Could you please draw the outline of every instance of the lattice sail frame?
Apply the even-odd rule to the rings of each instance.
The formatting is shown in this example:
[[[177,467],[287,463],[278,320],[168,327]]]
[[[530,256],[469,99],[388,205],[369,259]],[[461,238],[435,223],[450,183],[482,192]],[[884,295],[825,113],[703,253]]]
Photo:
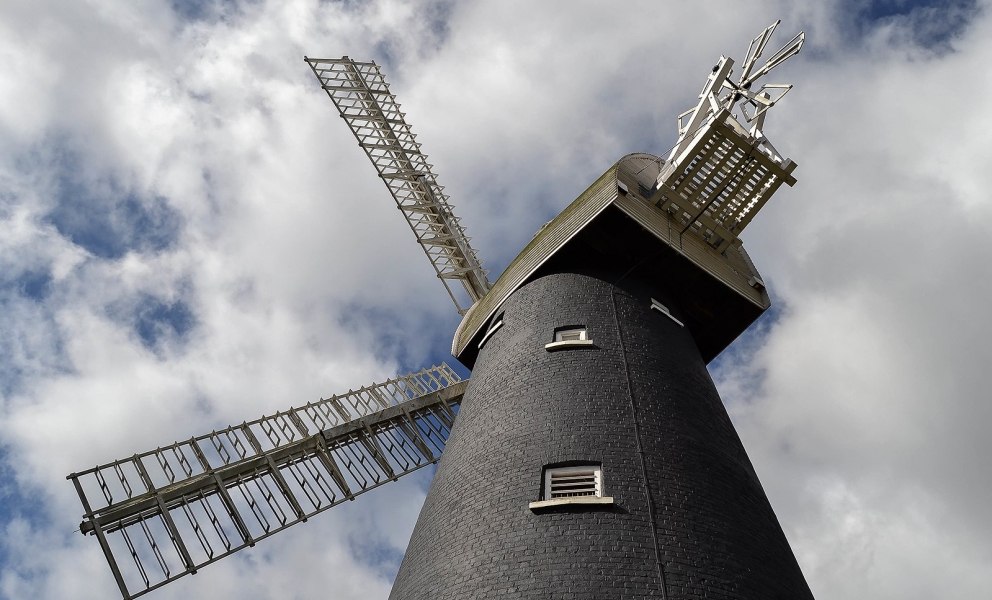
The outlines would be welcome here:
[[[440,185],[408,124],[378,65],[373,62],[357,62],[345,56],[339,59],[305,59],[371,161],[407,220],[461,315],[490,289],[490,283],[479,259]],[[449,284],[453,279],[461,282],[470,302],[470,306],[463,306]]]
[[[752,139],[728,111],[723,110],[705,127],[678,159],[665,165],[655,197],[656,204],[671,215],[682,227],[681,232],[697,235],[721,254],[732,245],[741,245],[739,234],[783,183],[792,186],[796,181],[792,174],[797,164],[788,159],[780,163],[760,149],[760,142]]]
[[[780,21],[776,21],[753,39],[748,49],[739,82],[729,79],[733,72],[734,60],[722,55],[708,77],[696,106],[678,116],[678,140],[660,171],[653,198],[658,206],[669,213],[682,227],[680,234],[688,232],[699,237],[721,254],[732,245],[740,245],[739,235],[754,216],[783,183],[792,186],[797,180],[791,175],[797,166],[793,161],[782,156],[762,132],[767,113],[793,86],[789,84],[763,84],[758,92],[751,92],[753,82],[801,51],[805,37],[801,31],[755,71],[754,67]],[[737,104],[749,129],[733,114]]]
[[[467,383],[447,365],[442,365],[214,432],[68,475],[77,490],[85,512],[80,532],[96,536],[125,599],[136,598],[233,553],[353,497],[433,463],[440,458]]]

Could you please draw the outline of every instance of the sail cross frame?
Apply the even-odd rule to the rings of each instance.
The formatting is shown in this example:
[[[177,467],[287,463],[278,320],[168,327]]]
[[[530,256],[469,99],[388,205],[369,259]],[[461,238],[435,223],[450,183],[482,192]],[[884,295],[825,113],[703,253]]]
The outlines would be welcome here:
[[[79,495],[85,515],[79,531],[96,536],[124,599],[136,598],[229,555],[356,496],[436,462],[440,458],[467,384],[449,366],[442,365],[336,396],[69,475]]]

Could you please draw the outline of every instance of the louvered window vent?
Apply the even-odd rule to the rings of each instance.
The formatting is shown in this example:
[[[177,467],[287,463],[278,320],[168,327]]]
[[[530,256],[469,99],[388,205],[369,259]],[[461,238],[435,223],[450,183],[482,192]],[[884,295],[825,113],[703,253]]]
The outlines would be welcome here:
[[[548,499],[584,496],[601,496],[600,475],[601,471],[597,468],[578,468],[580,469],[554,470],[549,471],[548,492]]]
[[[536,512],[566,505],[584,504],[603,504],[610,505],[614,504],[613,497],[604,497],[603,471],[601,465],[591,464],[586,465],[545,468],[540,500],[529,504],[530,509]]]
[[[563,506],[581,504],[581,505],[598,504],[610,505],[614,504],[613,497],[604,497],[603,471],[601,465],[591,464],[574,466],[545,468],[540,500],[529,504],[530,509],[536,512]]]

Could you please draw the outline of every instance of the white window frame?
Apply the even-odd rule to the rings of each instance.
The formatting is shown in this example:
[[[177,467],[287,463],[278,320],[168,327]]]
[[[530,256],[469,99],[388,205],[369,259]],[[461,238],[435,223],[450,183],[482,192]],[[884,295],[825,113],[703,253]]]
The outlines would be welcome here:
[[[554,341],[545,345],[545,349],[549,351],[565,348],[576,347],[583,347],[592,346],[593,342],[588,336],[588,329],[584,326],[569,327],[556,329],[554,333]],[[565,339],[566,336],[572,337],[576,334],[578,335],[577,339]]]
[[[673,316],[667,306],[666,306],[659,301],[651,297],[651,309],[659,311],[677,324],[681,327],[684,327],[684,324],[680,320]]]
[[[588,339],[588,333],[586,327],[563,329],[555,331],[555,342],[570,341],[583,341]]]
[[[594,464],[573,466],[553,467],[545,468],[541,494],[542,500],[529,503],[529,508],[533,510],[556,506],[590,504],[614,504],[614,498],[604,496],[604,483],[602,466]],[[551,498],[552,481],[555,476],[567,476],[573,474],[585,474],[593,471],[595,482],[595,493],[590,495],[567,496]]]
[[[504,323],[503,318],[503,314],[500,314],[496,319],[490,326],[478,344],[478,348],[481,349],[484,345],[494,333],[502,327]]]

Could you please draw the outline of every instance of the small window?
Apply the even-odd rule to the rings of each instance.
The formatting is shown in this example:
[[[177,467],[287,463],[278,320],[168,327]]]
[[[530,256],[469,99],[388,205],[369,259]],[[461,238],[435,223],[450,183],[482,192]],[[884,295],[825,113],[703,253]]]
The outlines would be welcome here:
[[[555,332],[555,342],[568,341],[576,341],[587,340],[587,330],[584,328],[575,328],[573,329],[568,329],[560,330]]]
[[[660,302],[652,298],[651,301],[651,309],[656,310],[660,312],[669,318],[676,323],[681,327],[684,327],[684,324],[678,319],[673,316],[667,306],[664,305]]]
[[[602,472],[600,467],[594,466],[586,467],[566,467],[547,470],[545,480],[545,499],[550,499],[585,496],[602,496]]]
[[[577,466],[545,468],[541,499],[537,502],[531,502],[529,507],[534,510],[555,506],[579,504],[613,504],[613,497],[604,497],[604,489],[602,467],[598,465],[583,465]]]
[[[545,345],[545,349],[549,351],[568,347],[583,346],[590,346],[594,343],[588,336],[588,332],[586,328],[582,326],[570,326],[556,329],[554,333],[554,341]]]
[[[492,321],[486,332],[478,344],[478,348],[481,349],[491,336],[499,329],[503,326],[503,313],[499,313]]]

